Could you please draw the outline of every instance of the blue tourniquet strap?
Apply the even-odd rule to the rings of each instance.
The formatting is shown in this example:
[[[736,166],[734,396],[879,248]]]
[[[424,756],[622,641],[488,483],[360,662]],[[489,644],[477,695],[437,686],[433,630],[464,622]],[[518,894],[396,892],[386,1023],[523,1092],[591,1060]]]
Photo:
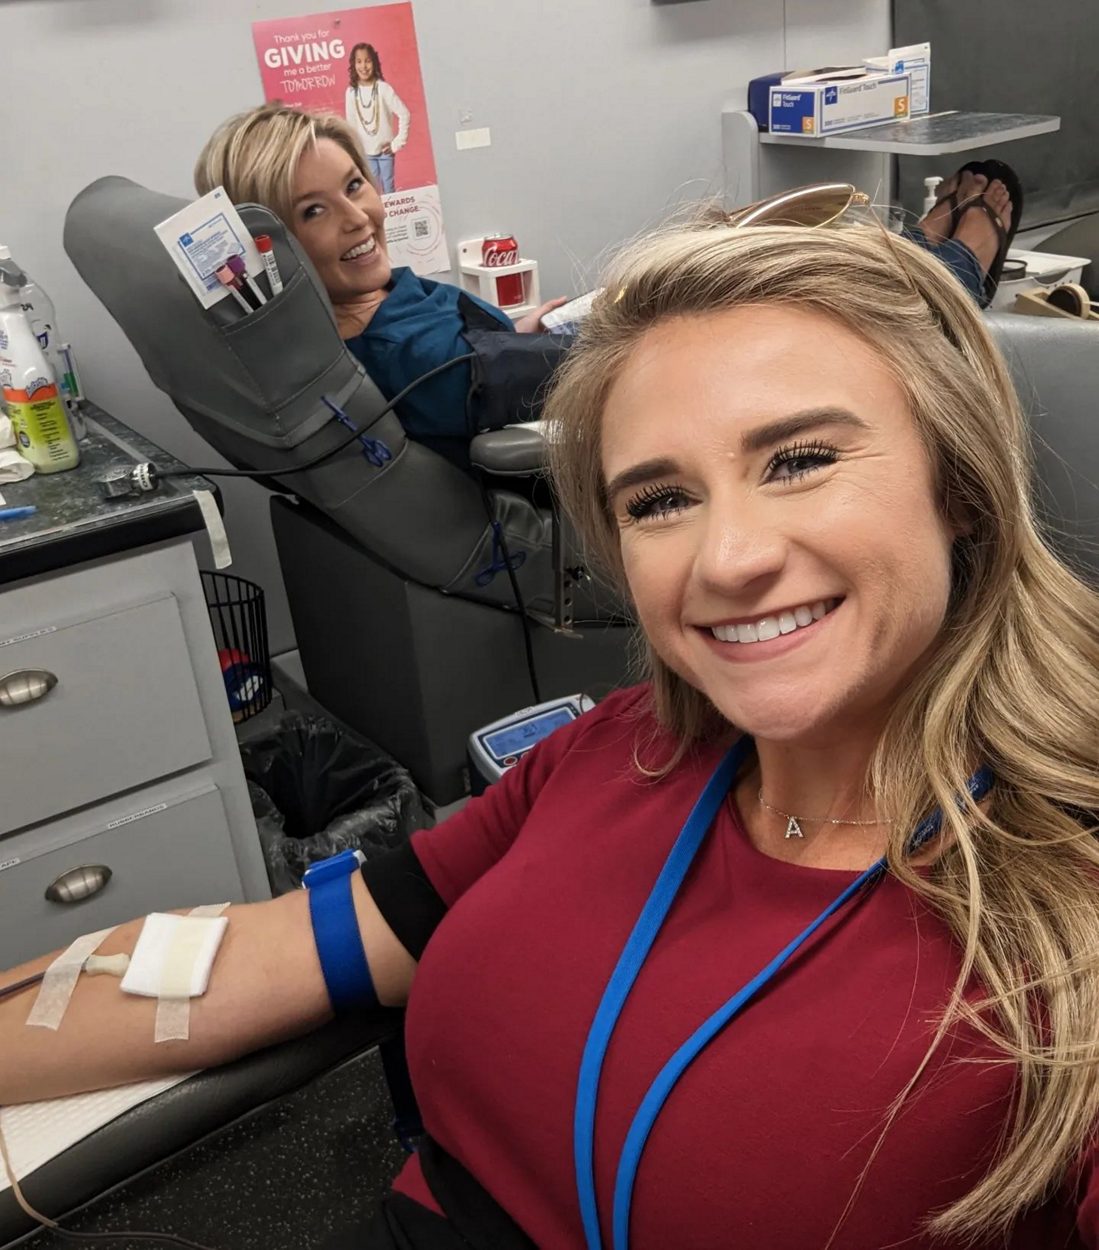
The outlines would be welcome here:
[[[333,1009],[336,1013],[378,1005],[377,996],[363,946],[354,907],[350,874],[340,874],[319,881],[309,889],[309,905],[314,936],[325,982]]]
[[[574,1127],[574,1151],[580,1207],[588,1250],[601,1250],[602,1244],[594,1180],[594,1128],[599,1076],[612,1033],[633,984],[723,798],[752,742],[744,737],[721,761],[696,803],[663,868],[610,979],[592,1025],[581,1062]],[[628,1250],[630,1211],[635,1180],[647,1138],[668,1096],[690,1063],[742,1008],[758,994],[802,945],[831,917],[863,890],[871,887],[886,873],[887,861],[883,856],[840,893],[839,897],[690,1036],[663,1067],[645,1095],[633,1119],[620,1156],[616,1175],[612,1221],[613,1250]],[[908,854],[914,853],[939,832],[943,819],[938,809],[921,822],[907,842]],[[979,802],[990,790],[994,776],[984,767],[968,779],[967,790],[974,802]]]

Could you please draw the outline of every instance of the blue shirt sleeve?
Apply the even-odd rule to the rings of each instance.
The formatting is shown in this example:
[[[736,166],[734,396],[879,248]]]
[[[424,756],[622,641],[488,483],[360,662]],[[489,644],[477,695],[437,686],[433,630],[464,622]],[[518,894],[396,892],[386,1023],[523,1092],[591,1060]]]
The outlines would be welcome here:
[[[439,327],[438,331],[421,333],[394,341],[387,338],[373,337],[367,332],[346,344],[387,399],[391,399],[416,378],[448,360],[454,360],[468,353],[469,348],[459,331],[447,332],[447,327]],[[395,410],[409,437],[421,440],[440,437],[468,437],[467,398],[471,382],[470,363],[462,361],[414,388]]]
[[[444,363],[468,354],[471,348],[463,335],[465,323],[459,310],[460,291],[452,285],[421,279],[405,268],[397,268],[387,296],[362,334],[346,343],[388,400],[419,376]],[[468,439],[467,399],[472,379],[469,361],[463,361],[418,385],[398,407],[396,412],[409,437],[422,441],[457,438]],[[503,334],[515,332],[505,313],[470,297],[497,321]]]

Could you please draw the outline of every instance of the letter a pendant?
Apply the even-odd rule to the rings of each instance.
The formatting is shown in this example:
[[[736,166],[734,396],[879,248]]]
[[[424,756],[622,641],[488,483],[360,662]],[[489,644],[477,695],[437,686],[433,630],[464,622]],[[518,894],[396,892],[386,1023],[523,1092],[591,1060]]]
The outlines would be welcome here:
[[[796,838],[804,838],[803,832],[796,818],[790,815],[785,832],[785,839]]]

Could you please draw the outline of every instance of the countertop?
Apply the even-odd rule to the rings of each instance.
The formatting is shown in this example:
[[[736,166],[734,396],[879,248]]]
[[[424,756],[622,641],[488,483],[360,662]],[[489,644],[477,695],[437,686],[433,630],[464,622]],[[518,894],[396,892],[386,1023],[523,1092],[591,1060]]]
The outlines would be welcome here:
[[[36,506],[37,514],[20,520],[0,521],[0,585],[92,560],[203,529],[203,519],[193,493],[197,488],[218,493],[207,479],[191,475],[163,481],[154,493],[117,499],[104,499],[97,482],[109,470],[151,460],[162,470],[186,468],[179,461],[91,402],[83,407],[88,434],[80,444],[81,462],[77,469],[49,475],[35,475],[21,482],[0,484],[4,507]]]

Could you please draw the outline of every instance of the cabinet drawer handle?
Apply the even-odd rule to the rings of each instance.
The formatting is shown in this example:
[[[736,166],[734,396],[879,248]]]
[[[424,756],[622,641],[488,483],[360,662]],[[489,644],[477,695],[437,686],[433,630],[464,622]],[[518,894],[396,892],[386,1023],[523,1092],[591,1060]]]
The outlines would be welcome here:
[[[112,871],[107,865],[89,865],[72,868],[59,876],[46,888],[45,896],[48,901],[60,903],[75,903],[94,896],[104,889],[112,877]]]
[[[0,678],[0,706],[12,708],[37,701],[45,697],[58,683],[56,675],[46,670],[26,669],[11,672]]]

